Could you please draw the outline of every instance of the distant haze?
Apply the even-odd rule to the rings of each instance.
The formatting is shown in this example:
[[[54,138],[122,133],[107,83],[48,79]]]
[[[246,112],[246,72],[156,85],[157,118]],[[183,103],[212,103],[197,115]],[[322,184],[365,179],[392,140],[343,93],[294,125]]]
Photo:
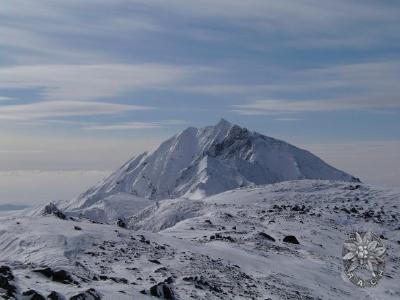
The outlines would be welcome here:
[[[41,162],[35,153],[24,153],[24,161],[28,162],[29,168],[27,169],[0,171],[0,204],[8,203],[33,205],[61,199],[70,199],[77,196],[95,183],[109,175],[134,155],[142,151],[142,146],[135,149],[134,142],[129,148],[119,147],[119,145],[127,146],[122,141],[121,144],[116,143],[106,152],[99,150],[98,154],[94,156],[90,153],[78,149],[67,154],[63,153],[52,153],[52,155],[60,161],[59,165],[55,164],[44,170],[37,170],[40,166]],[[364,182],[377,186],[400,187],[400,152],[392,149],[400,149],[400,142],[357,142],[359,143],[336,144],[294,144],[312,152],[332,165],[353,175],[358,177]],[[87,170],[67,169],[64,162],[73,156],[77,158],[71,167],[85,166]],[[153,140],[148,143],[149,149],[153,148],[157,143]],[[5,159],[5,155],[0,153],[0,159]],[[14,167],[20,167],[17,163]],[[94,169],[95,165],[98,169]]]

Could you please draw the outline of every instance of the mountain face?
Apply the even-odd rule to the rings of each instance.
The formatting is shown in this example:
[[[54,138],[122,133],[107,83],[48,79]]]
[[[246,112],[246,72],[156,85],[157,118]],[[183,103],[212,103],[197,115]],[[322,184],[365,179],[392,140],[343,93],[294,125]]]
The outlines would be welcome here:
[[[300,149],[287,143],[249,130],[222,119],[217,125],[203,128],[188,128],[164,142],[154,151],[150,153],[144,153],[132,159],[115,172],[111,176],[81,195],[74,201],[68,204],[66,208],[71,209],[88,207],[101,200],[116,194],[139,197],[155,200],[183,197],[197,199],[240,187],[274,183],[288,180],[309,179],[319,179],[345,181],[359,181],[358,179],[329,165],[308,151]]]

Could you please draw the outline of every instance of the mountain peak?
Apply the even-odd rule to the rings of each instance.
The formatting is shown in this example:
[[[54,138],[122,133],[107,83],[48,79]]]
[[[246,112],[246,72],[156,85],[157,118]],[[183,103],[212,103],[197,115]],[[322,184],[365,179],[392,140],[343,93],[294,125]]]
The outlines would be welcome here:
[[[216,125],[198,129],[190,127],[161,144],[155,151],[138,156],[127,163],[98,185],[84,193],[67,207],[87,207],[101,200],[116,194],[126,194],[154,200],[183,197],[194,198],[200,198],[240,187],[273,183],[290,180],[309,179],[321,179],[345,181],[356,181],[357,179],[346,173],[336,169],[309,152],[298,148],[285,142],[256,133],[222,119]]]
[[[223,127],[232,126],[233,124],[226,120],[227,119],[221,118],[216,125],[216,127]]]
[[[227,134],[230,129],[235,125],[226,120],[227,119],[221,118],[216,125],[212,126],[209,126],[215,130],[225,134]]]

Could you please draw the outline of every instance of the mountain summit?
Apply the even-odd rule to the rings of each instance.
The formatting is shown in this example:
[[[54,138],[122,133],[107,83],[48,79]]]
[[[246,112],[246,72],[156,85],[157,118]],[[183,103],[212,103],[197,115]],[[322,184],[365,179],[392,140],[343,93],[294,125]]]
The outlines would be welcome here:
[[[240,187],[273,183],[290,180],[307,179],[318,179],[348,181],[359,181],[358,179],[329,165],[311,153],[282,141],[249,130],[222,119],[215,125],[202,128],[189,127],[162,143],[157,149],[150,153],[144,153],[133,158],[110,176],[84,193],[68,205],[69,208],[85,208],[105,198],[122,193],[153,200],[182,197],[197,199]]]

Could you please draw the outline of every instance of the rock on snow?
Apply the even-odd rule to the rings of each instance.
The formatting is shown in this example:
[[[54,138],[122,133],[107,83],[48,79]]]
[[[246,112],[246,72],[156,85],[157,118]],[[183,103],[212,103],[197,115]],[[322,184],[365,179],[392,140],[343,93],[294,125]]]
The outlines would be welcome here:
[[[356,189],[352,183],[312,180],[300,180],[255,187],[247,187],[225,192],[199,200],[179,199],[165,200],[142,209],[126,220],[127,227],[136,229],[122,228],[114,224],[99,223],[84,217],[69,217],[64,220],[55,215],[19,216],[2,217],[0,224],[1,265],[9,267],[0,276],[8,276],[8,283],[16,288],[15,295],[20,300],[24,292],[32,290],[45,297],[54,291],[67,299],[96,299],[93,295],[102,299],[149,299],[151,293],[181,299],[399,299],[400,293],[398,283],[400,279],[399,243],[400,219],[399,209],[400,191],[379,189],[362,184]],[[376,288],[357,289],[344,277],[341,256],[343,242],[352,230],[371,230],[384,237],[388,252],[385,275]],[[285,243],[286,236],[295,236],[299,244]],[[84,295],[91,298],[72,298]]]

